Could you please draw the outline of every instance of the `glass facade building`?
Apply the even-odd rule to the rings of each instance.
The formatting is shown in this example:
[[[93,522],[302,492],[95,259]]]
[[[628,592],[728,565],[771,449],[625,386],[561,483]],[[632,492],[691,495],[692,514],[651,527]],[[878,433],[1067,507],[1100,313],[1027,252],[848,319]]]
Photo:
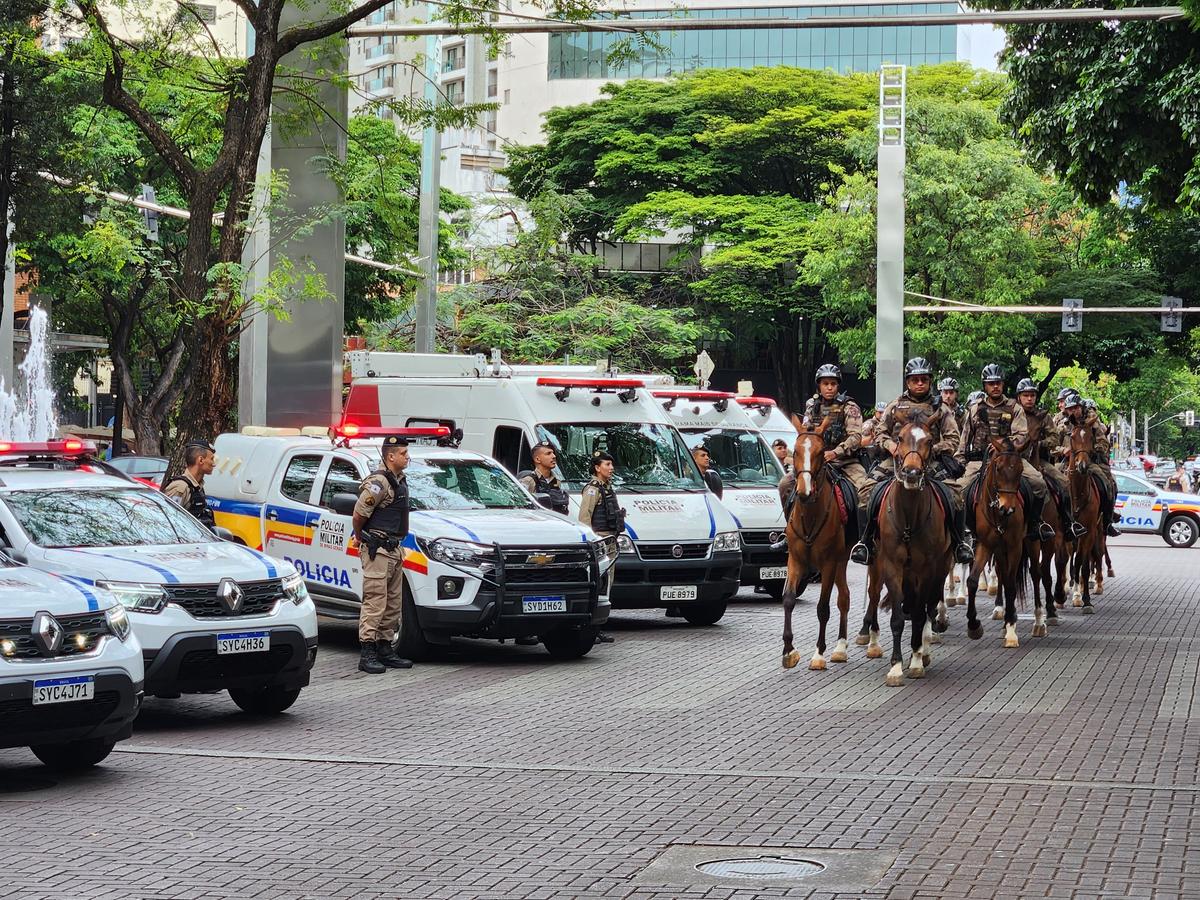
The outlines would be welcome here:
[[[833,70],[841,73],[877,71],[881,63],[915,65],[952,61],[957,58],[957,30],[955,25],[933,26],[881,26],[837,28],[682,31],[653,33],[658,47],[640,46],[627,34],[606,32],[549,35],[549,79],[601,79],[662,78],[696,69],[778,66]],[[744,7],[686,10],[670,9],[634,11],[617,18],[805,18],[819,16],[891,15],[960,12],[957,2],[862,5],[769,7]],[[611,66],[609,59],[615,43],[621,39],[630,44],[635,58]]]

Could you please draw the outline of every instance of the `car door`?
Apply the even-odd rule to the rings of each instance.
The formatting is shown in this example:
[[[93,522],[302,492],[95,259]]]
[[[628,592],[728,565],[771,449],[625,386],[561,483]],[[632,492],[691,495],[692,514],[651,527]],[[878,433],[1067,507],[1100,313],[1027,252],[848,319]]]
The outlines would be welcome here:
[[[316,500],[320,515],[315,524],[312,542],[308,552],[313,564],[309,573],[310,590],[345,608],[357,610],[361,601],[362,573],[357,543],[353,539],[352,517],[336,513],[332,507],[333,497],[338,494],[357,495],[362,480],[367,474],[359,460],[338,454],[329,456],[326,467],[320,472]]]
[[[309,583],[310,590],[315,588],[311,574],[313,533],[320,516],[320,509],[314,502],[319,477],[327,463],[328,452],[310,449],[289,451],[281,462],[268,492],[268,500],[263,510],[264,522],[263,548],[267,555],[292,562]]]
[[[1131,475],[1118,471],[1113,473],[1117,486],[1118,493],[1116,510],[1120,518],[1118,523],[1124,531],[1154,533],[1160,529],[1162,515],[1162,504],[1159,499],[1157,489],[1148,483]]]

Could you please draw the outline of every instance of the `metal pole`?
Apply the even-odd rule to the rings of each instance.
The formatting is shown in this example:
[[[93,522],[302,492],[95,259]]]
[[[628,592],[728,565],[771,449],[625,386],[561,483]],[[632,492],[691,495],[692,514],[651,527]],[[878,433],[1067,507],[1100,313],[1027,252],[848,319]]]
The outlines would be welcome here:
[[[876,396],[879,401],[891,400],[901,392],[904,345],[903,319],[904,307],[904,237],[905,217],[904,194],[906,74],[905,66],[881,66],[878,152],[877,229],[876,383]]]
[[[14,363],[14,336],[13,332],[15,309],[15,224],[13,220],[13,212],[11,208],[7,212],[4,226],[7,230],[8,240],[3,280],[2,293],[0,297],[0,377],[7,388],[13,391]]]
[[[418,257],[423,276],[416,295],[415,351],[419,353],[435,353],[440,191],[440,164],[441,136],[437,126],[431,125],[423,130],[421,168],[419,214]],[[426,39],[425,60],[425,99],[433,106],[439,101],[438,83],[439,41],[434,34]],[[429,6],[431,16],[434,10]]]

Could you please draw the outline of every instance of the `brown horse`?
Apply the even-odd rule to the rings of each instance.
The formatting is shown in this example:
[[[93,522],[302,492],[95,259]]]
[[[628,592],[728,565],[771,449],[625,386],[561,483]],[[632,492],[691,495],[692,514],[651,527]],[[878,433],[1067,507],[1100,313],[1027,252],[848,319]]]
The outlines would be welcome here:
[[[1056,607],[1065,603],[1066,570],[1070,547],[1056,501],[1051,499],[1045,504],[1042,519],[1055,530],[1055,538],[1049,542],[1026,539],[1026,554],[1029,565],[1029,572],[1033,586],[1036,609],[1042,609],[1042,589],[1045,593],[1045,625],[1055,626],[1059,624]],[[1047,631],[1035,622],[1031,636],[1043,636]]]
[[[932,622],[942,595],[942,587],[951,567],[951,542],[945,526],[944,514],[927,474],[933,438],[919,417],[914,417],[899,431],[894,478],[887,488],[879,523],[878,552],[869,569],[869,604],[864,629],[877,630],[877,614],[881,588],[887,587],[884,609],[890,604],[893,651],[885,684],[899,687],[904,681],[902,639],[906,615],[912,620],[911,656],[907,674],[912,678],[922,678],[931,659],[930,648],[933,642]]]
[[[975,556],[967,581],[968,593],[968,636],[972,639],[982,638],[983,628],[977,616],[976,599],[980,573],[990,559],[993,563],[998,582],[997,607],[1003,604],[1003,617],[1005,624],[1004,647],[1018,648],[1016,600],[1019,594],[1023,595],[1025,514],[1020,498],[1020,484],[1023,465],[1021,454],[1004,438],[995,438],[991,442],[985,463],[980,473],[973,511],[976,537]],[[1036,621],[1036,628],[1043,633],[1045,628],[1039,603]]]
[[[1093,450],[1092,432],[1088,429],[1072,427],[1070,438],[1070,449],[1068,457],[1068,474],[1074,519],[1087,529],[1087,533],[1076,540],[1070,566],[1071,578],[1074,585],[1073,605],[1081,608],[1083,614],[1094,613],[1090,590],[1090,576],[1094,573],[1098,593],[1103,590],[1103,520],[1099,489],[1089,471]]]
[[[830,471],[824,460],[825,445],[824,433],[829,424],[828,418],[815,427],[792,416],[798,433],[793,452],[793,468],[795,476],[795,499],[787,521],[788,571],[782,598],[785,612],[783,666],[793,668],[801,656],[793,647],[792,618],[794,606],[810,579],[810,571],[819,571],[820,593],[817,607],[819,631],[816,647],[808,668],[815,670],[825,670],[826,630],[830,612],[830,596],[835,583],[838,590],[839,628],[838,641],[829,658],[832,662],[847,662],[847,621],[850,603],[850,594],[847,582],[847,566],[851,547],[841,520]]]

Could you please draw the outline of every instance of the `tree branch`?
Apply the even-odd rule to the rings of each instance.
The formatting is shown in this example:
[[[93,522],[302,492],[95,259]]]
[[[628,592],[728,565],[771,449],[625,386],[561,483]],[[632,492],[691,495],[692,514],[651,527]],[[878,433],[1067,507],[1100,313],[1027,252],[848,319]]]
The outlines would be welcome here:
[[[392,0],[368,0],[365,3],[341,15],[325,21],[296,26],[289,29],[279,36],[276,47],[277,60],[303,44],[319,40],[344,31],[350,26],[388,5]]]

